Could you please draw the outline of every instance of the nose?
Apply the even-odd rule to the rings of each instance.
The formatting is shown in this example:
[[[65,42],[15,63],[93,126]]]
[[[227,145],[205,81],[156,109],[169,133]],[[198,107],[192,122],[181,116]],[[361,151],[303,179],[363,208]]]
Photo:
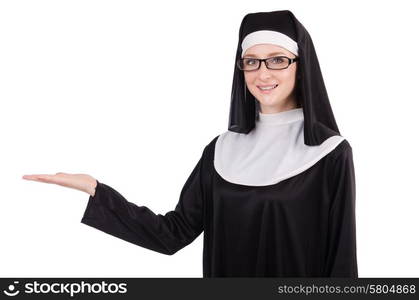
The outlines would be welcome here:
[[[258,75],[261,79],[268,78],[271,76],[271,71],[273,70],[268,69],[266,65],[266,62],[261,62],[261,64],[257,72],[258,72]]]

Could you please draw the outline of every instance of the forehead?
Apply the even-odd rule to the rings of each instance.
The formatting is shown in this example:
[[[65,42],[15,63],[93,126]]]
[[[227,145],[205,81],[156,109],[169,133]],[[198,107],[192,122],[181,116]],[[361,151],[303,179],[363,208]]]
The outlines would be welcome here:
[[[293,54],[289,51],[284,48],[277,45],[269,44],[258,44],[249,48],[245,51],[244,56],[251,57],[265,57],[275,55],[280,55],[293,56]]]

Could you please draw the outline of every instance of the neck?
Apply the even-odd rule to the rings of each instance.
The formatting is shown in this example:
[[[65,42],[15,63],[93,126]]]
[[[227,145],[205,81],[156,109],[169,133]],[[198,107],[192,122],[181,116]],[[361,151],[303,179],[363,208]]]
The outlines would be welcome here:
[[[259,112],[259,116],[258,123],[260,125],[274,125],[285,124],[302,120],[304,119],[303,109],[301,108],[296,108],[285,111],[283,111],[275,113],[265,113]]]

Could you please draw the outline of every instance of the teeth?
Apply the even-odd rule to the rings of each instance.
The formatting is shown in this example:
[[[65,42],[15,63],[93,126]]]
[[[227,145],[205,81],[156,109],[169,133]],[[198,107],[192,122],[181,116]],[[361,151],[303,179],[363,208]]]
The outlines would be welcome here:
[[[268,90],[272,89],[276,87],[276,85],[272,85],[274,86],[266,87],[258,87],[263,90]]]

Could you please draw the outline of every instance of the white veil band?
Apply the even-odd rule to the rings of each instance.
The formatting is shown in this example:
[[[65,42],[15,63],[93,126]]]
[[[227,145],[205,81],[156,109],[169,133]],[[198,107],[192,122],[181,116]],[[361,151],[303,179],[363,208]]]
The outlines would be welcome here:
[[[292,39],[288,36],[284,34],[277,31],[267,30],[260,30],[248,34],[243,40],[241,45],[242,51],[241,57],[243,58],[245,51],[249,48],[257,44],[263,44],[265,43],[270,44],[274,44],[283,47],[297,56],[298,56],[298,44]]]

